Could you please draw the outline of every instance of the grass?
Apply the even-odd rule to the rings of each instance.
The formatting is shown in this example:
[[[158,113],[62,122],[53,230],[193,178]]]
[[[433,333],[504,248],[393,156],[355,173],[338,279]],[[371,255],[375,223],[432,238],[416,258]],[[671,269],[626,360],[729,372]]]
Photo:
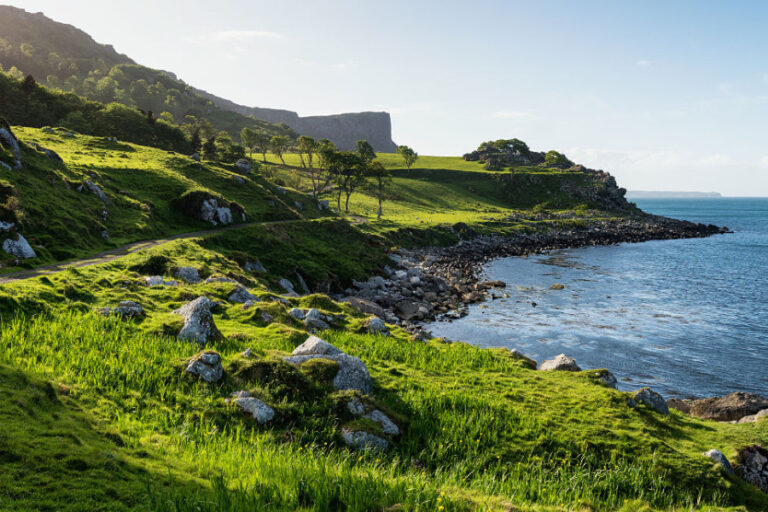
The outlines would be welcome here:
[[[372,189],[365,185],[352,199],[353,223],[314,208],[301,175],[276,165],[238,185],[229,167],[195,163],[181,156],[147,148],[80,136],[72,140],[30,129],[16,129],[23,141],[35,140],[63,155],[65,167],[26,152],[27,173],[3,174],[3,191],[13,187],[27,238],[40,245],[41,261],[91,252],[116,243],[206,226],[176,214],[170,204],[187,191],[203,190],[244,207],[250,220],[286,218],[296,222],[253,226],[160,245],[104,263],[4,285],[0,291],[0,503],[2,510],[148,510],[157,511],[322,510],[586,510],[767,510],[768,498],[739,480],[722,475],[700,452],[716,447],[732,459],[741,447],[766,440],[768,420],[749,425],[703,422],[674,412],[666,418],[645,407],[627,407],[627,394],[598,385],[591,372],[568,373],[531,371],[500,349],[480,349],[463,343],[419,342],[394,325],[388,338],[364,333],[365,316],[323,294],[281,298],[280,278],[305,279],[313,289],[342,290],[354,280],[381,272],[391,246],[455,243],[454,223],[479,232],[544,229],[616,214],[596,211],[573,195],[573,186],[590,186],[575,174],[535,168],[495,174],[457,158],[423,157],[413,171],[394,169],[383,221],[374,221]],[[337,320],[321,337],[365,362],[374,381],[374,394],[367,399],[396,422],[402,431],[385,453],[360,453],[344,446],[340,430],[350,425],[383,435],[375,423],[351,416],[345,405],[358,394],[331,388],[336,364],[321,359],[295,368],[281,359],[309,336],[305,326],[287,314],[292,307],[315,308]],[[225,379],[208,385],[185,376],[182,369],[201,347],[174,338],[183,320],[171,311],[203,294],[218,302],[213,318],[224,337],[208,344],[224,358]],[[238,285],[226,282],[148,288],[140,278],[157,273],[171,279],[179,266],[195,266],[203,277],[226,276],[247,287],[255,298],[250,309],[226,300]],[[91,232],[102,207],[95,195],[68,190],[62,183],[81,181],[94,172],[110,198],[108,224],[113,237],[108,243]],[[261,427],[224,402],[232,392],[244,388],[276,410],[273,422]],[[147,317],[124,321],[95,312],[123,300],[140,302]],[[259,260],[267,272],[246,272],[245,263]],[[295,179],[283,196],[276,181]],[[379,155],[388,166],[397,167],[394,155]]]

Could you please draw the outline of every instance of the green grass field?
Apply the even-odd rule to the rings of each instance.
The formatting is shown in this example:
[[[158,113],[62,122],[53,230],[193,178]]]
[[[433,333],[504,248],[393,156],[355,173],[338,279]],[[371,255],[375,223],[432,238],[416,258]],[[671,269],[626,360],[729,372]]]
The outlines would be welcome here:
[[[105,263],[0,285],[0,510],[66,510],[239,511],[243,510],[454,511],[768,510],[768,497],[741,481],[724,475],[700,453],[715,447],[733,459],[740,447],[766,441],[768,423],[724,424],[693,419],[674,411],[667,418],[642,405],[635,410],[626,404],[627,394],[599,385],[594,370],[574,373],[530,371],[503,349],[480,349],[463,343],[417,342],[395,325],[389,338],[364,333],[366,316],[321,294],[287,298],[277,282],[286,277],[298,286],[298,272],[314,290],[323,283],[338,291],[382,269],[393,245],[455,242],[450,226],[460,221],[478,230],[542,230],[552,223],[583,222],[584,218],[617,215],[600,211],[563,191],[579,176],[545,169],[514,171],[523,181],[504,182],[511,173],[493,173],[457,158],[422,157],[412,171],[399,168],[395,155],[378,156],[394,170],[382,221],[375,220],[374,194],[369,184],[351,197],[351,219],[316,209],[300,172],[272,165],[238,185],[229,166],[195,163],[183,156],[138,146],[17,128],[20,139],[55,149],[64,159],[64,166],[27,151],[25,173],[0,172],[17,199],[26,236],[41,248],[38,263],[83,255],[120,243],[207,227],[173,212],[171,201],[187,190],[203,188],[244,206],[250,220],[294,219],[290,223],[250,226],[191,239],[173,241]],[[314,308],[337,318],[334,327],[318,335],[366,364],[374,381],[373,403],[396,421],[402,431],[386,452],[364,453],[347,448],[339,434],[349,424],[377,432],[377,426],[351,416],[345,405],[357,392],[337,391],[330,385],[333,364],[290,366],[281,359],[309,336],[306,327],[288,314],[291,307]],[[217,384],[205,384],[183,375],[184,363],[200,351],[199,345],[175,339],[183,320],[171,311],[203,294],[218,302],[213,318],[224,337],[207,345],[224,357],[225,378]],[[246,285],[255,298],[250,309],[226,301],[237,285],[225,282],[149,288],[141,277],[158,274],[171,279],[179,266],[195,266],[203,277],[226,276]],[[272,406],[277,416],[262,427],[224,403],[233,391],[246,389]],[[90,177],[102,184],[111,201],[107,223],[100,222],[102,204],[94,195],[64,186]],[[96,312],[123,300],[139,302],[147,317],[123,321]],[[534,220],[538,212],[565,214],[565,220]],[[264,274],[244,271],[249,260],[266,266]],[[108,242],[97,236],[106,226],[114,235]]]

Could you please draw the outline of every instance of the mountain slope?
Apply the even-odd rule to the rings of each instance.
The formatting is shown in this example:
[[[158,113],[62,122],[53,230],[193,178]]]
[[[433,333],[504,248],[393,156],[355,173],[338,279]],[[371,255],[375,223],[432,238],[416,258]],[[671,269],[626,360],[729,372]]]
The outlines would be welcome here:
[[[73,26],[55,22],[41,13],[30,13],[11,6],[0,6],[0,66],[19,75],[30,74],[42,84],[76,93],[100,102],[115,102],[152,111],[157,115],[168,111],[179,124],[188,115],[207,119],[219,130],[225,130],[236,140],[243,126],[262,130],[274,135],[288,135],[294,139],[297,132],[331,140],[343,149],[352,149],[356,140],[367,139],[379,151],[393,152],[396,147],[391,138],[391,125],[388,113],[363,113],[328,116],[299,117],[295,112],[245,107],[189,86],[172,73],[148,68],[137,64],[127,56],[117,53],[111,46],[97,43],[87,34]]]

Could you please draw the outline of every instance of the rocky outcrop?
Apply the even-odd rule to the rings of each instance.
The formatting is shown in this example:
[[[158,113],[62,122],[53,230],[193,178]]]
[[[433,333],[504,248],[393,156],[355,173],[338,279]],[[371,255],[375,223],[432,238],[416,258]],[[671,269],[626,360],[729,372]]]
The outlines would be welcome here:
[[[698,418],[719,421],[737,421],[746,416],[754,415],[765,409],[768,409],[768,398],[759,395],[742,392],[736,392],[723,396],[688,401],[690,415]]]
[[[762,491],[768,494],[768,451],[757,444],[746,448],[739,452],[736,473],[748,483],[756,487]]]
[[[201,279],[199,275],[199,271],[193,267],[180,267],[175,270],[174,275],[179,278],[188,283],[193,284],[201,283]]]
[[[581,371],[581,369],[576,362],[575,359],[569,357],[564,354],[560,354],[550,360],[546,360],[540,364],[539,370],[549,371],[553,370],[558,371],[567,371],[576,372]]]
[[[173,200],[171,204],[175,209],[188,216],[215,225],[225,225],[246,220],[246,214],[244,209],[236,203],[227,201],[220,197],[215,196],[209,192],[200,190],[194,190],[185,193],[180,197]]]
[[[257,300],[257,297],[253,295],[245,288],[239,285],[234,292],[229,295],[228,300],[231,303],[245,303],[249,301],[253,301]]]
[[[308,360],[320,358],[334,361],[339,365],[339,369],[333,380],[333,387],[340,390],[356,390],[368,395],[372,390],[372,381],[366,366],[359,358],[347,355],[332,345],[315,336],[310,336],[306,341],[294,350],[291,357],[284,358],[286,362],[296,365],[300,365]]]
[[[247,159],[242,158],[238,160],[234,165],[235,169],[239,172],[245,174],[250,173],[251,169],[251,162]]]
[[[734,471],[730,463],[723,453],[715,449],[713,449],[706,452],[702,453],[702,456],[712,459],[715,462],[724,470],[728,473],[733,475]]]
[[[18,170],[22,170],[21,155],[21,150],[18,142],[9,125],[2,119],[0,119],[0,146],[1,146],[11,152],[14,156],[13,169]]]
[[[382,411],[373,407],[369,406],[359,399],[355,399],[347,403],[347,408],[353,415],[362,417],[378,424],[384,434],[392,436],[396,436],[400,434],[400,429],[397,424],[393,421]]]
[[[205,351],[194,357],[190,360],[185,370],[187,374],[197,377],[209,383],[218,382],[222,378],[224,373],[221,356],[217,353],[212,351]]]
[[[184,324],[181,330],[177,336],[180,339],[196,342],[203,347],[209,339],[216,339],[221,337],[221,334],[216,327],[211,310],[216,304],[206,297],[202,296],[174,311],[173,313],[184,317]]]

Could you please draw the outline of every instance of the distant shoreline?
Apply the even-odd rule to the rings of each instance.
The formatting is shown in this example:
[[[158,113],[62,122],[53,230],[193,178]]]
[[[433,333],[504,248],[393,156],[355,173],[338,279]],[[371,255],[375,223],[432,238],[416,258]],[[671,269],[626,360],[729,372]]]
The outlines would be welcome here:
[[[627,199],[651,199],[658,198],[673,199],[696,198],[722,198],[723,196],[717,192],[703,192],[681,191],[628,191],[626,194]]]

